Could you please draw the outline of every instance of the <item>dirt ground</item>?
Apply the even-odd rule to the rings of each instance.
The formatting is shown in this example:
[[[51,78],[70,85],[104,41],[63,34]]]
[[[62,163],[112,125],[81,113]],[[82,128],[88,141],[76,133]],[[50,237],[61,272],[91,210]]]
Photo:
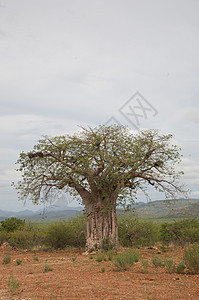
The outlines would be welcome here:
[[[52,252],[36,251],[38,252],[6,249],[0,249],[0,299],[71,299],[112,299],[166,299],[170,300],[175,299],[199,299],[199,275],[180,274],[169,274],[164,267],[155,268],[152,263],[152,258],[156,255],[162,258],[171,258],[179,262],[183,256],[183,250],[171,250],[165,253],[161,253],[156,249],[143,249],[139,250],[142,254],[142,258],[148,261],[149,266],[144,269],[143,265],[140,261],[134,265],[130,271],[121,272],[116,270],[113,262],[107,261],[97,262],[95,256],[87,255],[75,250],[69,251],[56,251]],[[3,260],[8,253],[12,260],[7,264],[2,264]],[[15,282],[19,283],[18,289],[14,290]],[[12,277],[12,273],[15,281],[8,284]],[[19,265],[17,263],[18,259],[22,261]],[[45,271],[49,266],[52,270]]]

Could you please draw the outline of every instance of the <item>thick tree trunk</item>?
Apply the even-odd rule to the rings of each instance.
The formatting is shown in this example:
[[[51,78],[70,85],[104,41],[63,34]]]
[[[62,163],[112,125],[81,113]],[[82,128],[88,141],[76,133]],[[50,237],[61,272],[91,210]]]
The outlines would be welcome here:
[[[87,252],[89,250],[96,249],[96,247],[101,248],[102,246],[102,240],[108,238],[114,244],[117,249],[119,245],[118,240],[118,229],[116,215],[116,205],[112,205],[111,207],[107,208],[103,208],[102,202],[98,200],[93,203],[87,203],[86,205],[87,223],[87,233],[86,248]]]

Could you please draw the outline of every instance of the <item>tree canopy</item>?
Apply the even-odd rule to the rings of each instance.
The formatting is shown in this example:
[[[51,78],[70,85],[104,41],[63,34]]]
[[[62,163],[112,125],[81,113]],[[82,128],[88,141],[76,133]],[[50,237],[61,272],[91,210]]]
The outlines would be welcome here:
[[[134,133],[129,128],[121,126],[99,126],[95,128],[81,128],[81,131],[72,135],[60,136],[53,137],[45,136],[35,145],[33,151],[26,153],[22,152],[17,162],[20,165],[18,170],[22,172],[22,178],[17,187],[20,197],[25,200],[29,199],[36,203],[48,201],[59,190],[73,192],[80,196],[87,212],[87,219],[95,210],[99,214],[103,211],[115,210],[116,204],[132,203],[135,199],[136,193],[141,190],[147,195],[147,189],[148,185],[165,194],[165,198],[175,198],[179,194],[184,192],[183,187],[179,180],[179,178],[182,173],[175,170],[175,165],[180,162],[181,157],[179,148],[175,145],[171,144],[172,135],[162,135],[156,130],[151,130],[141,131]]]

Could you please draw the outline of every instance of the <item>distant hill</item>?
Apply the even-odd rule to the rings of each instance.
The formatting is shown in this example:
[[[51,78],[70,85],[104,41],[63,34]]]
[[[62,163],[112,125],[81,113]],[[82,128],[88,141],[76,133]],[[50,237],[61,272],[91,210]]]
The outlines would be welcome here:
[[[82,211],[74,210],[65,210],[61,211],[57,211],[53,212],[53,211],[48,212],[48,211],[43,213],[37,214],[33,216],[30,216],[24,219],[26,219],[32,221],[38,221],[47,220],[45,221],[55,220],[68,219],[79,215],[82,214]]]
[[[199,199],[188,199],[190,200],[183,199],[167,202],[162,200],[152,201],[148,203],[139,202],[133,205],[133,210],[134,214],[140,217],[145,218],[150,218],[154,219],[158,218],[174,218],[195,217],[199,217]],[[41,210],[35,212],[29,210],[25,210],[20,212],[16,212],[6,211],[0,210],[0,221],[6,218],[11,217],[15,217],[32,221],[47,221],[63,219],[68,219],[76,216],[83,213],[83,207],[69,207],[53,206],[48,208],[45,211]],[[117,209],[118,216],[124,215],[124,211],[121,209]]]
[[[157,200],[158,201],[151,201],[151,202],[139,205],[135,210],[135,214],[139,216],[139,217],[148,218],[170,218],[191,217],[199,217],[199,199],[179,199],[181,200],[171,201],[169,202]]]
[[[82,207],[50,207],[45,210],[42,209],[37,211],[26,210],[18,212],[0,210],[0,221],[4,220],[5,218],[9,218],[14,217],[27,220],[34,221],[52,220],[63,219],[67,219],[76,216],[76,215],[81,213]]]

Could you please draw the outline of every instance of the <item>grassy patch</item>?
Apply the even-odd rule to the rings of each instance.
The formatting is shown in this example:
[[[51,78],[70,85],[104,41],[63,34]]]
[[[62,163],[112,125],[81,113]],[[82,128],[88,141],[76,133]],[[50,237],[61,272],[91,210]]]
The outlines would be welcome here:
[[[113,261],[114,264],[119,271],[125,271],[130,269],[134,264],[134,263],[139,261],[140,253],[136,251],[132,250],[130,250],[130,251],[119,254]]]

